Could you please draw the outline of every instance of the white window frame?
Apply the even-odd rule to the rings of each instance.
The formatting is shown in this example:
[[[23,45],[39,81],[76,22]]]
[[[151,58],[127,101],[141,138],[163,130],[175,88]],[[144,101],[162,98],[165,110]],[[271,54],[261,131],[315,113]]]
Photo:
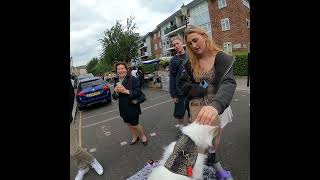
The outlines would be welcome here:
[[[244,5],[245,6],[250,9],[250,5],[248,1],[249,0],[242,0],[242,1]]]
[[[226,0],[218,0],[218,8],[221,9],[227,6]]]
[[[212,35],[211,24],[209,23],[204,24],[200,25],[206,32],[212,40]],[[208,31],[209,30],[211,31]]]
[[[232,42],[226,42],[224,43],[223,44],[223,51],[230,54],[232,53],[233,46],[232,48]]]
[[[223,18],[225,19],[221,19],[221,23],[222,31],[225,31],[230,30],[230,22],[229,18]]]
[[[249,30],[250,28],[250,20],[246,18],[246,25]]]

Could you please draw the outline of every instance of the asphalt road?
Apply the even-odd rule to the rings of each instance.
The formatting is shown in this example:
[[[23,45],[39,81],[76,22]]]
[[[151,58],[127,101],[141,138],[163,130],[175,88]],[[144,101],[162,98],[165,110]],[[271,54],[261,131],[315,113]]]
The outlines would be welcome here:
[[[84,178],[86,180],[120,180],[125,179],[141,169],[149,159],[159,160],[162,155],[164,147],[176,140],[178,129],[174,126],[176,123],[173,117],[173,110],[174,104],[167,92],[157,89],[145,89],[144,91],[147,96],[148,100],[141,105],[142,111],[140,118],[140,124],[144,126],[149,143],[147,146],[143,146],[141,142],[132,146],[128,145],[131,139],[129,131],[127,127],[119,116],[118,105],[117,101],[107,105],[95,105],[83,111],[77,111],[75,123],[78,133],[81,134],[79,139],[81,146],[89,152],[101,163],[104,168],[104,174],[100,177],[92,168]],[[227,125],[224,129],[222,136],[220,148],[218,152],[218,156],[224,168],[231,171],[235,180],[248,180],[250,172],[250,111],[249,107],[250,99],[250,92],[246,90],[237,90],[235,95],[231,104],[234,116],[233,122]],[[77,172],[74,162],[70,159],[70,179],[73,180]],[[79,132],[80,125],[82,127],[80,133]]]

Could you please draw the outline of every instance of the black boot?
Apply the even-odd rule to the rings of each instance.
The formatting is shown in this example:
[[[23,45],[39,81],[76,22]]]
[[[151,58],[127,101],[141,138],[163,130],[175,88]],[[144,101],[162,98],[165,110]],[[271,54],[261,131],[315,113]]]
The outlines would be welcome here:
[[[206,165],[209,166],[213,167],[214,164],[217,163],[216,153],[208,153],[207,161]]]

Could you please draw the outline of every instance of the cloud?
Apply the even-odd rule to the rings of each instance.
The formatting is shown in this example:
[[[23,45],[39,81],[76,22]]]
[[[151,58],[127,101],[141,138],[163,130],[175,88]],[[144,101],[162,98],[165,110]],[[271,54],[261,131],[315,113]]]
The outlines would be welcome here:
[[[104,31],[108,28],[109,30],[119,19],[124,26],[127,18],[131,16],[135,17],[134,21],[137,25],[137,32],[142,36],[149,32],[154,30],[158,24],[159,24],[179,9],[182,3],[186,4],[192,1],[190,0],[179,1],[175,0],[118,0],[114,1],[96,0],[71,0],[70,3],[70,51],[73,61],[74,66],[85,65],[88,61],[94,57],[99,57],[102,49],[101,44],[98,40],[103,38]]]

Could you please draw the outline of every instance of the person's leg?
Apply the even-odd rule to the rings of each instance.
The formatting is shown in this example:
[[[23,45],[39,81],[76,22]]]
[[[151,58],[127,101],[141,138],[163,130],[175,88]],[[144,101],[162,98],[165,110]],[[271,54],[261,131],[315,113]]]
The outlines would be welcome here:
[[[128,123],[129,124],[127,124],[132,137],[131,143],[129,144],[134,144],[138,139],[139,135],[136,129],[137,128],[135,128]]]
[[[92,162],[93,160],[93,158],[89,155],[87,156],[83,155],[83,151],[81,147],[79,146],[76,134],[76,132],[73,126],[71,124],[70,127],[70,155],[71,157],[75,162],[78,169],[78,172],[75,178],[75,180],[82,180],[84,176],[89,170],[88,163],[86,163],[86,160]]]
[[[216,176],[219,177],[224,177],[224,180],[233,180],[233,179],[230,172],[223,169],[223,168],[216,155],[216,150],[218,150],[220,143],[221,136],[223,128],[219,128],[217,134],[214,139],[213,142],[213,148],[212,146],[209,150],[207,161],[207,165],[210,166],[211,166],[217,171]]]
[[[216,151],[218,148],[220,141],[220,137],[222,130],[220,127],[217,132],[217,134],[214,138],[212,142],[213,146],[214,147],[210,147],[209,150],[207,161],[207,165],[210,166],[214,166],[214,164],[218,163],[216,156]]]
[[[144,131],[143,127],[139,124],[136,126],[135,126],[137,130],[138,131],[141,138],[142,143],[143,142],[146,142],[147,140],[147,138],[144,132]]]
[[[145,145],[147,144],[147,138],[144,132],[144,131],[143,127],[139,124],[139,115],[138,115],[134,117],[132,117],[132,118],[130,122],[130,123],[135,130],[136,130],[138,134],[141,138],[142,143]]]
[[[82,180],[84,176],[89,170],[89,165],[91,165],[99,175],[102,175],[103,173],[103,168],[100,164],[94,157],[79,146],[76,134],[76,132],[73,126],[71,124],[70,129],[70,155],[72,159],[74,159],[77,165],[78,169],[78,173],[75,179],[78,180]]]
[[[78,143],[76,132],[73,126],[71,124],[70,126],[70,155],[72,159],[74,159],[79,170],[80,169],[85,169],[89,166],[87,165],[90,164],[94,161],[94,158],[88,153],[81,148]]]
[[[185,107],[185,98],[180,96],[178,96],[178,102],[176,103],[175,104],[174,112],[174,116],[177,121],[177,124],[179,128],[182,128],[184,123],[185,111],[186,110]]]

